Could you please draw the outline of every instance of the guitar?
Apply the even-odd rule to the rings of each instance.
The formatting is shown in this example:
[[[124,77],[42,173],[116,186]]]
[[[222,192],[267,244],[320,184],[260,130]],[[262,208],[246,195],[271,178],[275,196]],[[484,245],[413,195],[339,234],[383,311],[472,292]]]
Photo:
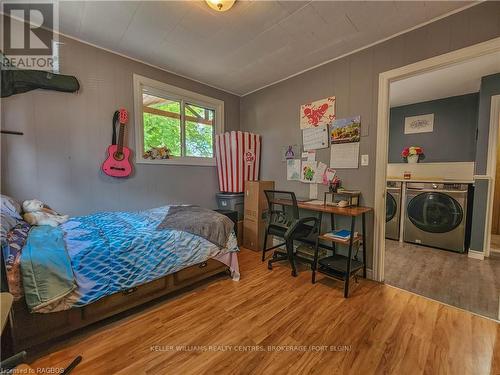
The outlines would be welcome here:
[[[126,109],[120,108],[118,117],[120,125],[118,139],[118,143],[108,146],[107,151],[107,158],[102,165],[102,171],[109,176],[119,178],[128,177],[132,171],[132,166],[129,160],[131,152],[129,148],[123,146],[125,126],[128,121],[128,113]]]

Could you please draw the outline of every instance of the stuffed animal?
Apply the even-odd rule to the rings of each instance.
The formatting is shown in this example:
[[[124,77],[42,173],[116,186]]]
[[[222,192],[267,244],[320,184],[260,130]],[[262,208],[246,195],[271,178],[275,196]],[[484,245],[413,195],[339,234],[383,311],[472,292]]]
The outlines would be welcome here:
[[[68,220],[68,215],[60,215],[49,207],[45,205],[39,200],[34,199],[24,201],[22,205],[24,213],[23,216],[24,220],[31,225],[48,225],[53,227],[57,227],[58,225],[63,223]]]

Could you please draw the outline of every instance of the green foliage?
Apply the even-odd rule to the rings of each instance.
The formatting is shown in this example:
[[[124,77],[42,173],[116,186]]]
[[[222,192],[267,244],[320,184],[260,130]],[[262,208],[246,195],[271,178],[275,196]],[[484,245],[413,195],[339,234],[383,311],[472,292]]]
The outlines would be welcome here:
[[[143,114],[144,124],[144,149],[146,151],[154,147],[169,147],[173,156],[181,156],[181,132],[179,119],[145,113]],[[213,139],[212,126],[201,124],[187,120],[185,129],[186,145],[186,156],[205,157],[213,157]],[[151,107],[175,113],[180,114],[180,104],[177,102],[163,102],[151,106]],[[195,106],[190,106],[199,116],[203,116],[205,109]],[[187,108],[186,110],[187,115],[194,116]],[[214,116],[211,110],[210,115]]]

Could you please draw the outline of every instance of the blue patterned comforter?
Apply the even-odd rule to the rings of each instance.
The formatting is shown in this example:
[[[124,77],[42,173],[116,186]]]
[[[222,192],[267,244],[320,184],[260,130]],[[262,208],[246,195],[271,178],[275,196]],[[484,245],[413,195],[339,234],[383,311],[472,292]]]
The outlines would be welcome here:
[[[186,232],[167,229],[155,230],[168,212],[169,206],[158,208],[137,212],[107,212],[72,218],[61,226],[77,285],[77,289],[65,300],[56,308],[48,309],[53,311],[65,308],[80,307],[91,303],[105,296],[146,283],[222,254],[238,251],[236,239],[233,232],[226,247],[222,249],[203,238]]]

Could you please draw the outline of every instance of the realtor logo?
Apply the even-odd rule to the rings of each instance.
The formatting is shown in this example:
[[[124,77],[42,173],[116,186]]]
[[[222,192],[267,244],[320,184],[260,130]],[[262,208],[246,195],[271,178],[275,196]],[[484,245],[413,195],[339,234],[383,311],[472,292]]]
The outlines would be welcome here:
[[[58,31],[56,25],[58,18],[56,12],[56,4],[51,2],[31,2],[27,3],[15,2],[2,2],[2,8],[3,26],[2,51],[9,61],[8,65],[23,69],[30,69],[53,70],[55,53],[54,48],[56,40],[57,34],[54,30]],[[2,68],[7,68],[5,61]]]

